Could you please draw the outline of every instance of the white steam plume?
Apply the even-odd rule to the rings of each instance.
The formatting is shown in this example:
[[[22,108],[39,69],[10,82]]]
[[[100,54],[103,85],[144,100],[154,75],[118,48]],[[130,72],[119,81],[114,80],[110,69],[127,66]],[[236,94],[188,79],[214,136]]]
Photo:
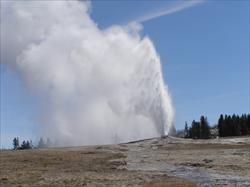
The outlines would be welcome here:
[[[21,1],[1,2],[1,62],[7,63],[19,73],[30,89],[34,91],[41,102],[42,109],[39,114],[40,131],[39,135],[56,139],[66,145],[100,144],[122,142],[158,136],[168,133],[173,123],[173,110],[170,97],[163,81],[160,60],[151,41],[148,37],[140,38],[139,31],[140,25],[134,24],[125,27],[119,26],[113,26],[103,30],[99,29],[89,15],[90,2],[66,1]]]

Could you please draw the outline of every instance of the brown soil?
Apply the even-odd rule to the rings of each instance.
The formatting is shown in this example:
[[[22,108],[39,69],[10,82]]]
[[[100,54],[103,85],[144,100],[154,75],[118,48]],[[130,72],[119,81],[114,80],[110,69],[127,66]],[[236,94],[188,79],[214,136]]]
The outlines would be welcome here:
[[[235,172],[239,175],[245,177],[249,177],[250,165],[249,153],[250,147],[250,143],[230,143],[226,144],[207,141],[201,141],[165,138],[167,139],[155,139],[126,144],[114,145],[98,146],[63,148],[56,148],[35,150],[1,151],[0,170],[0,186],[46,186],[128,186],[145,186],[160,187],[164,186],[168,187],[173,186],[193,187],[198,185],[191,181],[191,180],[172,176],[161,169],[141,169],[140,167],[150,163],[156,166],[165,163],[175,165],[211,169],[218,172]]]
[[[170,177],[162,172],[130,171],[129,171],[123,167],[126,166],[126,155],[122,153],[127,150],[118,147],[120,146],[110,146],[111,149],[102,148],[98,147],[94,148],[85,147],[52,149],[30,150],[10,151],[2,151],[1,156],[0,169],[1,167],[0,179],[0,183],[2,187],[13,186],[59,186],[57,187],[66,186],[170,186],[197,186],[190,182],[174,177]]]

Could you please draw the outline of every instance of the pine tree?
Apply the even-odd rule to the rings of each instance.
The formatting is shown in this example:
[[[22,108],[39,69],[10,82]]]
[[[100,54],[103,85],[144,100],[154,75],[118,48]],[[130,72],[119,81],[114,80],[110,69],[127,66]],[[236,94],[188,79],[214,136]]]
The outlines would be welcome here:
[[[238,136],[242,135],[241,134],[241,127],[242,125],[240,123],[240,117],[237,115],[234,122],[235,131],[235,135]]]
[[[200,123],[195,121],[196,120],[193,120],[191,126],[189,130],[189,134],[190,138],[197,139],[201,138],[200,137]]]
[[[190,138],[194,138],[195,136],[195,122],[193,119],[191,126],[189,130],[189,134]]]
[[[29,141],[27,139],[26,144],[26,149],[31,149],[31,145]]]
[[[231,133],[230,124],[231,117],[227,115],[225,115],[224,128],[224,136],[230,136]]]
[[[23,141],[21,145],[21,149],[27,149],[26,141]]]
[[[200,139],[200,122],[195,122],[195,139]]]
[[[184,138],[188,138],[189,136],[189,131],[188,126],[186,121],[185,123],[185,127],[184,134]]]
[[[218,132],[220,137],[223,137],[224,135],[223,127],[224,119],[222,114],[221,114],[219,119],[218,122]]]
[[[19,148],[19,138],[17,137],[16,136],[13,140],[13,149],[16,150]]]
[[[201,116],[200,121],[200,138],[203,138],[201,139],[205,138],[205,127],[206,129],[205,124],[205,117],[203,116]]]
[[[208,139],[210,136],[210,128],[208,124],[207,118],[203,116],[201,116],[200,121],[200,138],[203,139]]]
[[[247,134],[250,135],[250,114],[248,114],[247,117],[247,124],[246,122],[247,126]]]

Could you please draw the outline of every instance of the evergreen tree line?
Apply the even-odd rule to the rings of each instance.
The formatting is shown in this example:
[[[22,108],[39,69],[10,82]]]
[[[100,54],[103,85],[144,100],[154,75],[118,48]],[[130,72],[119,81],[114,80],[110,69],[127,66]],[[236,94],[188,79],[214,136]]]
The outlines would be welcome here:
[[[197,121],[193,120],[191,126],[189,127],[186,121],[185,125],[184,136],[185,138],[202,139],[207,139],[211,137],[210,127],[207,120],[207,117],[201,116],[200,119],[200,121]]]
[[[19,142],[19,138],[17,137],[16,136],[13,140],[13,149],[16,150],[31,149],[33,148],[33,145],[31,139],[29,142],[28,140],[26,141],[24,140],[20,146]]]
[[[32,149],[35,148],[44,148],[51,147],[52,145],[52,144],[49,138],[47,138],[47,141],[44,141],[43,137],[42,139],[41,137],[37,145],[38,146],[34,146],[31,140],[30,141],[26,140],[28,141],[23,141],[21,145],[19,143],[19,138],[17,137],[16,136],[13,140],[13,149],[16,150]]]
[[[241,115],[241,116],[233,114],[232,116],[230,115],[220,115],[220,117],[218,121],[218,132],[220,137],[233,136],[250,135],[250,114],[246,115],[246,114]]]

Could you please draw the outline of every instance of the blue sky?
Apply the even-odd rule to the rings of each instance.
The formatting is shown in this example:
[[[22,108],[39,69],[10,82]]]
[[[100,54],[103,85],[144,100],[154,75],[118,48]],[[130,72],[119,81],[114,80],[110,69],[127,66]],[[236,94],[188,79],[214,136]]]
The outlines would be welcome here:
[[[220,114],[235,114],[249,113],[249,19],[249,1],[205,1],[198,4],[176,12],[148,20],[142,23],[143,29],[141,32],[142,36],[146,35],[150,37],[154,44],[161,59],[164,77],[165,81],[168,85],[172,96],[176,114],[175,119],[175,125],[177,129],[182,129],[186,120],[189,124],[194,119],[198,120],[201,114],[207,116],[210,124],[216,123]],[[22,139],[34,139],[33,133],[34,121],[35,101],[20,80],[17,74],[5,64],[1,64],[1,146],[6,147],[11,146],[11,141],[14,136],[18,136]],[[175,1],[147,1],[140,0],[136,1],[92,1],[91,17],[97,23],[100,28],[106,28],[114,24],[124,24],[167,9],[174,6]]]

